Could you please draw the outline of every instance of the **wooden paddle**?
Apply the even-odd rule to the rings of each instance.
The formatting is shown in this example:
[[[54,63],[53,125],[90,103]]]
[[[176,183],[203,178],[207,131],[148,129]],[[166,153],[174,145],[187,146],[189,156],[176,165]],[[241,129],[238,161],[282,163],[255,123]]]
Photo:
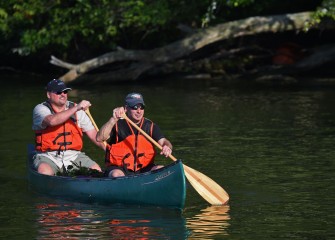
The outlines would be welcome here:
[[[185,174],[187,178],[190,183],[199,194],[208,202],[213,205],[222,205],[228,203],[229,197],[228,193],[219,185],[213,180],[207,176],[202,173],[187,166],[183,163]],[[146,133],[126,116],[126,113],[121,116],[125,119],[140,132],[152,143],[161,150],[163,148],[159,144]],[[170,155],[168,156],[174,161],[178,160],[174,156]]]
[[[86,108],[85,112],[90,119],[93,125],[97,132],[99,131],[99,129],[94,120],[88,108],[87,110]],[[103,143],[105,146],[106,148],[107,144],[106,141],[103,142]]]

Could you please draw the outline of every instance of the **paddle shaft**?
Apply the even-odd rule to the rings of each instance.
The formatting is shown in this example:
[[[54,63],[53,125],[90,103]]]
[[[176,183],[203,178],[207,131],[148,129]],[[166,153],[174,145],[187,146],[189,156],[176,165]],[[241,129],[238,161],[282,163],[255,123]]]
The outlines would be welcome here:
[[[85,112],[90,119],[93,125],[97,132],[99,131],[99,129],[94,120],[88,108],[87,110],[86,108]],[[106,141],[103,141],[103,143],[105,146],[106,148],[107,144]]]
[[[162,146],[160,145],[145,132],[136,124],[128,118],[126,114],[124,114],[121,116],[125,119],[133,126],[139,131],[152,143],[158,148],[161,150],[162,150]],[[170,154],[169,156],[173,161],[177,161],[177,160],[174,156]]]

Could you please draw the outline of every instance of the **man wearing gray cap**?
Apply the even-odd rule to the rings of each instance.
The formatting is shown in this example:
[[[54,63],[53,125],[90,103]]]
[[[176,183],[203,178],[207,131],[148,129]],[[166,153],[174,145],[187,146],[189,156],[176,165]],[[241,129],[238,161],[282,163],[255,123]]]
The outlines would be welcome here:
[[[101,167],[82,152],[83,142],[83,131],[93,143],[105,150],[104,145],[96,141],[96,131],[91,121],[84,111],[90,107],[91,103],[87,100],[83,100],[78,104],[68,101],[67,92],[72,89],[67,87],[63,81],[55,79],[48,83],[46,87],[47,94],[47,100],[37,105],[33,111],[33,124],[32,128],[35,133],[35,147],[36,153],[34,157],[34,166],[40,174],[54,175],[59,171],[61,172],[74,162],[81,166],[101,171]]]
[[[172,145],[169,140],[166,139],[157,125],[150,120],[144,117],[144,111],[145,105],[143,97],[140,93],[129,93],[125,99],[125,107],[118,107],[113,110],[113,115],[108,122],[103,125],[98,132],[97,137],[97,142],[102,142],[108,140],[108,144],[106,150],[106,157],[105,161],[106,165],[106,174],[110,177],[117,177],[124,176],[128,174],[140,173],[157,169],[163,167],[162,165],[155,165],[154,160],[156,153],[155,149],[152,143],[139,133],[137,129],[130,125],[126,120],[121,118],[124,113],[136,124],[158,143],[162,146],[161,154],[167,157],[172,153]]]

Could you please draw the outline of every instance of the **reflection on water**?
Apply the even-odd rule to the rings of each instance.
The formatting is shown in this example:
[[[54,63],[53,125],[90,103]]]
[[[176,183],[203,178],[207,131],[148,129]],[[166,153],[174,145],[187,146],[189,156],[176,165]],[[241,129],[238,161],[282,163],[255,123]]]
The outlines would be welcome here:
[[[36,204],[38,231],[37,239],[54,239],[58,238],[81,239],[92,239],[96,238],[113,239],[187,239],[188,232],[185,226],[185,221],[180,211],[168,209],[139,207],[120,205],[111,206],[91,205],[62,202],[58,203],[48,203]]]
[[[201,212],[193,217],[186,219],[186,225],[189,230],[191,230],[190,238],[195,239],[195,238],[204,239],[214,239],[220,236],[228,235],[227,230],[230,224],[229,223],[230,218],[229,213],[229,205],[222,206],[210,206],[206,208],[201,210]]]
[[[76,203],[72,203],[61,200],[53,201],[49,199],[45,201],[34,204],[37,217],[36,222],[37,235],[35,239],[56,239],[60,238],[77,239],[91,239],[95,238],[114,239],[213,239],[228,235],[227,230],[230,225],[229,206],[211,206],[201,210],[185,220],[181,211],[151,207],[141,207],[121,205],[105,206]]]
[[[64,238],[70,237],[68,232],[73,232],[82,230],[83,228],[80,224],[79,226],[77,219],[81,218],[81,212],[75,209],[65,209],[65,207],[70,207],[69,205],[64,207],[62,210],[59,205],[55,204],[36,205],[36,207],[39,213],[39,216],[37,220],[39,224],[39,232],[43,238],[59,238],[66,237]]]

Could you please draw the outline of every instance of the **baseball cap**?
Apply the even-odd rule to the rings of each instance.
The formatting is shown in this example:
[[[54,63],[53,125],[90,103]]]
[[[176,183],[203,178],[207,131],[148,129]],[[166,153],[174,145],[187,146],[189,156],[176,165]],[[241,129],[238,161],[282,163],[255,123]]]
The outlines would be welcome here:
[[[125,101],[125,103],[127,106],[132,107],[136,105],[141,104],[145,105],[143,97],[140,93],[130,93],[126,96]]]
[[[58,92],[62,92],[68,90],[72,90],[72,89],[67,87],[64,82],[58,79],[54,79],[52,80],[47,84],[46,89],[49,92],[57,93]]]

